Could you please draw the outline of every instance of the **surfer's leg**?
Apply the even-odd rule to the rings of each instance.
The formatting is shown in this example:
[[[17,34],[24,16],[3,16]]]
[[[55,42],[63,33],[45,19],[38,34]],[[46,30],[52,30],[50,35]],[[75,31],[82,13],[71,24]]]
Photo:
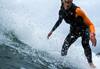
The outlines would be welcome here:
[[[84,52],[88,62],[91,63],[92,63],[92,54],[91,49],[89,43],[89,35],[85,32],[83,32],[82,37],[82,45],[84,49]]]
[[[62,47],[61,54],[63,56],[67,55],[67,53],[68,49],[73,42],[77,40],[76,39],[79,37],[71,33],[69,33],[67,37],[65,39]]]
[[[93,64],[92,57],[92,53],[89,43],[89,32],[85,32],[85,30],[82,35],[82,47],[83,45],[85,55],[89,64],[92,68],[96,68],[97,67]]]

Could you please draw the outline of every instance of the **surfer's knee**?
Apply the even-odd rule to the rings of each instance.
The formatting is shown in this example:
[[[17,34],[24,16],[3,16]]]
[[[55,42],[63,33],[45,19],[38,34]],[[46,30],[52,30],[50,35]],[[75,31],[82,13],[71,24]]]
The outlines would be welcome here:
[[[66,56],[67,54],[67,50],[63,49],[61,51],[61,56]]]

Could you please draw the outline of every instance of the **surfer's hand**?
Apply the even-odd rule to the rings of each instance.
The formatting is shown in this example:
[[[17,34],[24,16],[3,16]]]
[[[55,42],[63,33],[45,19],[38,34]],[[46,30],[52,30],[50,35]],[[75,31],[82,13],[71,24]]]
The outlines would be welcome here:
[[[49,32],[47,37],[49,40],[49,38],[52,34],[52,32]]]
[[[97,42],[95,37],[95,33],[90,33],[90,39],[92,43],[92,44],[95,48],[96,45],[96,41]]]

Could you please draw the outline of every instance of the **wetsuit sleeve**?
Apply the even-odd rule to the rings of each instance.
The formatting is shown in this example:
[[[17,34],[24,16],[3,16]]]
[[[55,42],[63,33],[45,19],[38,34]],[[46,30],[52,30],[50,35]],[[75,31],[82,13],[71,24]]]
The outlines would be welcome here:
[[[56,23],[52,29],[51,31],[53,32],[61,23],[63,19],[62,12],[60,9],[59,13],[59,17]]]
[[[77,7],[76,12],[77,15],[82,17],[86,25],[90,26],[89,27],[90,32],[95,33],[95,28],[93,24],[89,19],[84,12],[84,11],[79,8],[78,9]]]
[[[64,0],[61,0],[61,4],[63,1]]]

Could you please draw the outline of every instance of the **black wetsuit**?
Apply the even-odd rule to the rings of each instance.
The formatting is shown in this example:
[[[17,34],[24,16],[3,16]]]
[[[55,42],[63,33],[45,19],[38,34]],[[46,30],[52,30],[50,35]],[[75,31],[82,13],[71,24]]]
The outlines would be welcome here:
[[[65,39],[64,43],[62,47],[61,54],[63,56],[67,55],[68,48],[70,47],[73,42],[75,42],[78,37],[82,37],[82,42],[81,42],[84,49],[85,56],[86,56],[89,63],[92,63],[92,56],[91,49],[89,43],[89,30],[88,26],[84,23],[83,18],[80,16],[76,17],[75,13],[76,15],[75,11],[77,7],[77,6],[72,3],[71,8],[70,6],[69,10],[65,10],[62,6],[61,9],[59,11],[59,19],[58,20],[52,29],[53,32],[61,23],[63,19],[64,19],[66,23],[70,25],[70,31],[66,38]]]

